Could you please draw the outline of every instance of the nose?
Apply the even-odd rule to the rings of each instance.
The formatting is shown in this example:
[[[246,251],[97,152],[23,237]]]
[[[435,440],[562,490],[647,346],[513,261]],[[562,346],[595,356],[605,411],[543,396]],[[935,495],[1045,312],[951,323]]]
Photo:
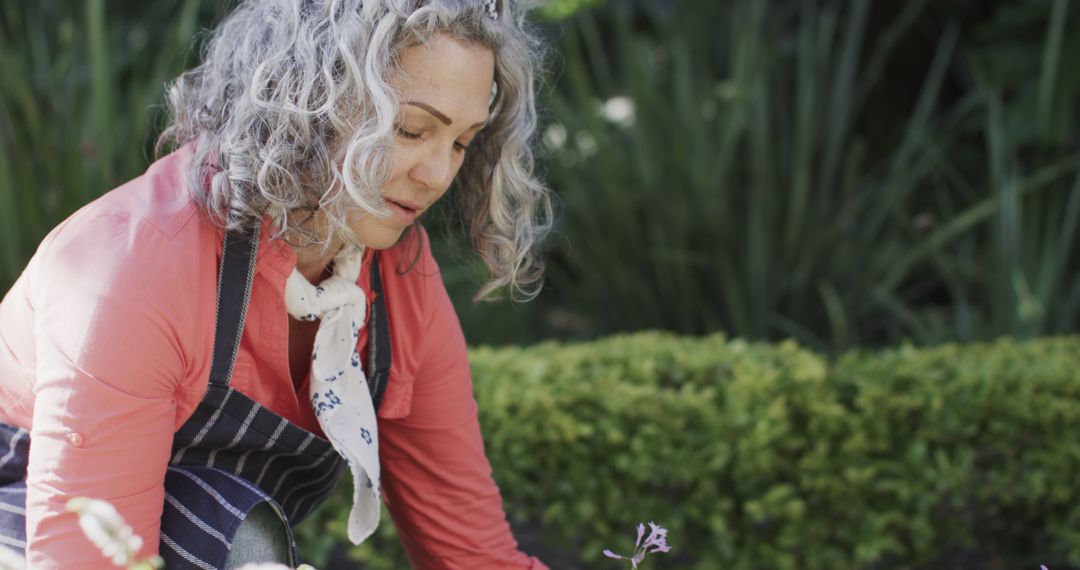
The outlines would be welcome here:
[[[451,149],[433,149],[425,154],[416,163],[411,174],[413,180],[437,192],[444,192],[450,185],[457,169],[457,161]]]

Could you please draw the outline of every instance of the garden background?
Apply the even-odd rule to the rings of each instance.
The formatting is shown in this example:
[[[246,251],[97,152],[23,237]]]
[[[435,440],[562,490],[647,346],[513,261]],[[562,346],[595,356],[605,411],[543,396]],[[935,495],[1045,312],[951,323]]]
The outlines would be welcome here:
[[[1080,567],[1080,444],[1073,439],[1080,422],[1080,310],[1080,72],[1080,5],[1068,0],[557,0],[537,12],[534,21],[553,46],[543,78],[540,170],[558,197],[559,219],[547,247],[548,277],[543,293],[531,303],[471,303],[482,273],[456,233],[452,204],[435,212],[427,226],[469,341],[488,450],[518,538],[555,568],[618,568],[599,549],[632,550],[632,526],[650,518],[669,527],[673,553],[646,563],[652,568],[995,568]],[[78,207],[144,170],[161,123],[163,83],[197,59],[198,32],[218,21],[231,3],[223,0],[0,0],[0,289],[7,290],[45,233]],[[301,548],[321,568],[348,567],[360,558],[367,568],[407,568],[388,523],[376,539],[356,549],[345,546],[345,500],[331,503],[300,529]]]

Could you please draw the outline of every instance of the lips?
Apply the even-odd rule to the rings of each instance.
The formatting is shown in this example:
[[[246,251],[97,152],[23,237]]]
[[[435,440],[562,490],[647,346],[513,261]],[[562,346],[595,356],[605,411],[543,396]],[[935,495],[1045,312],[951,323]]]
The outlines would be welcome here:
[[[406,200],[399,200],[384,198],[395,218],[405,224],[412,224],[419,215],[422,210],[422,206],[414,202]]]

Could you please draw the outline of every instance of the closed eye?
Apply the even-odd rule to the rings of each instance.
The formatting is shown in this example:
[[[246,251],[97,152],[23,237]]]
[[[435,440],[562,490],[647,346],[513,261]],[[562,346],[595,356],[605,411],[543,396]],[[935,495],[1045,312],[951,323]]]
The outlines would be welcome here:
[[[414,140],[418,139],[422,136],[418,133],[411,132],[406,130],[403,127],[399,126],[397,128],[397,134],[402,137],[407,139]]]

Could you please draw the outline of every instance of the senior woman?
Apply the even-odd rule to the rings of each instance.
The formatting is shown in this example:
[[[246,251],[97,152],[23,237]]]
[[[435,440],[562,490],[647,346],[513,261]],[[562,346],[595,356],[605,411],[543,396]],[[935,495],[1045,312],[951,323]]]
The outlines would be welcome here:
[[[545,567],[516,549],[483,448],[463,336],[418,218],[454,184],[475,248],[492,274],[480,296],[503,287],[518,295],[534,292],[541,269],[533,247],[550,224],[548,191],[533,176],[529,140],[535,125],[533,85],[538,46],[523,25],[523,7],[501,0],[251,0],[240,3],[212,35],[202,65],[180,76],[168,92],[172,121],[161,140],[174,149],[137,178],[81,209],[50,233],[0,306],[0,546],[25,553],[30,568],[108,568],[65,507],[68,498],[82,496],[110,501],[144,541],[142,555],[161,554],[168,568],[227,568],[254,561],[296,562],[291,529],[328,496],[341,474],[351,479],[354,490],[348,523],[349,539],[359,543],[374,531],[384,499],[412,563],[417,568],[507,569]]]

